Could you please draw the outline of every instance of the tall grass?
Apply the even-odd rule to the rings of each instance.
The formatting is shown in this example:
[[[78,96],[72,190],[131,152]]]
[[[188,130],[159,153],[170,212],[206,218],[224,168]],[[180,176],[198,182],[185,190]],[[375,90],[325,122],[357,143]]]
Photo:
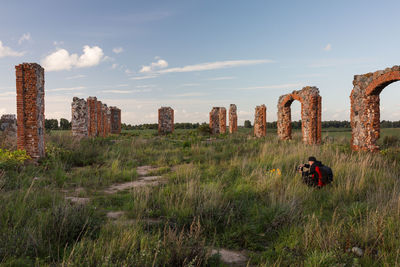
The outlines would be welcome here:
[[[219,266],[219,260],[208,253],[211,246],[247,251],[250,264],[265,266],[309,266],[356,265],[399,266],[400,230],[400,187],[398,179],[400,175],[399,160],[386,153],[351,153],[347,137],[336,133],[319,146],[306,146],[301,143],[299,133],[291,142],[278,141],[272,133],[261,139],[254,139],[246,133],[223,135],[210,139],[193,131],[181,131],[165,137],[158,137],[147,133],[77,141],[65,134],[48,136],[49,155],[37,166],[28,165],[0,172],[0,199],[2,206],[0,213],[0,262],[4,264],[31,264],[149,266]],[[311,154],[333,169],[335,175],[333,183],[320,190],[305,186],[295,169],[298,164],[305,162]],[[145,187],[110,195],[104,194],[104,189],[111,184],[137,179],[136,166],[153,165],[162,168],[155,174],[162,174],[167,182],[156,187]],[[64,196],[74,195],[77,188],[82,188],[78,196],[91,198],[89,204],[81,206],[68,203]],[[109,210],[126,212],[123,217],[115,221],[107,220],[104,214]],[[360,247],[365,254],[361,258],[351,253],[351,247]],[[268,171],[273,169],[281,169],[281,174]],[[159,223],[149,223],[150,218]]]

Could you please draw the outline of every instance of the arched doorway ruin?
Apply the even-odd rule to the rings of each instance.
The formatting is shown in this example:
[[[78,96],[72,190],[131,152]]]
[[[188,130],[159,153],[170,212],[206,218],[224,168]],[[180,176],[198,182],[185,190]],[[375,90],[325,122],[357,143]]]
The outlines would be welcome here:
[[[300,101],[301,105],[302,134],[302,139],[305,144],[319,144],[321,141],[321,105],[322,99],[319,93],[319,89],[316,87],[312,87],[306,86],[302,90],[294,91],[292,93],[280,96],[278,103],[278,122],[277,120],[278,135],[281,140],[288,140],[292,139],[291,112],[291,105],[294,100]]]
[[[353,89],[350,96],[351,104],[351,120],[352,134],[351,145],[353,150],[374,151],[378,151],[379,149],[377,142],[380,136],[380,93],[385,87],[394,82],[400,80],[400,66],[395,66],[391,68],[361,75],[355,75],[353,82]]]

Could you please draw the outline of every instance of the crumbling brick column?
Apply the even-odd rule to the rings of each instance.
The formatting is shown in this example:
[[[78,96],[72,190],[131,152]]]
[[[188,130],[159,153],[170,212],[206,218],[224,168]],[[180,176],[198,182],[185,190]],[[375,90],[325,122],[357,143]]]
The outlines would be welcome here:
[[[260,106],[256,106],[255,111],[254,130],[254,136],[257,137],[265,137],[266,135],[266,127],[267,129],[266,122],[266,107],[264,104]]]
[[[120,134],[121,132],[121,111],[119,108],[115,107],[110,107],[111,115],[111,133],[116,134]]]
[[[232,133],[230,134],[237,132],[237,108],[235,104],[230,104],[229,113],[229,133]]]
[[[219,131],[221,134],[225,134],[226,132],[226,109],[223,107],[222,106],[219,110],[219,129],[220,127]]]
[[[92,137],[96,136],[98,131],[97,112],[97,98],[95,97],[89,97],[87,98],[88,118],[88,136]]]
[[[387,85],[400,80],[400,66],[395,66],[387,69],[361,75],[355,75],[353,82],[353,89],[350,96],[351,104],[351,112],[350,116],[352,131],[352,136],[351,145],[353,150],[358,151],[358,150],[374,152],[380,150],[377,141],[380,136],[380,93]]]
[[[174,110],[170,107],[160,107],[162,108],[158,109],[158,132],[159,134],[163,134],[172,133],[174,130]]]
[[[103,125],[104,121],[103,114],[104,116],[103,110],[103,106],[101,101],[97,101],[97,136],[103,136],[103,130],[104,132]]]
[[[212,134],[220,134],[226,133],[226,109],[223,107],[213,107],[210,113],[209,114],[209,125],[211,133]]]
[[[74,97],[71,106],[72,117],[71,120],[72,135],[80,138],[89,136],[88,135],[88,106],[86,101],[77,97]]]
[[[106,112],[106,123],[107,135],[110,135],[111,133],[111,111],[109,107],[107,107]]]
[[[16,115],[14,114],[5,114],[1,116],[0,123],[0,130],[6,132],[8,136],[9,135],[12,136],[16,136],[17,132],[17,122]]]
[[[44,108],[44,69],[39,64],[33,63],[24,63],[16,66],[16,82],[17,104],[17,145],[18,149],[25,150],[30,157],[35,160],[45,156],[44,123],[45,123]]]
[[[291,116],[291,111],[290,107],[293,101],[297,100],[301,102],[302,135],[303,142],[307,144],[319,144],[321,141],[321,116],[322,100],[318,88],[309,86],[297,91],[293,91],[291,94],[283,95],[279,98],[278,105],[278,119],[277,124],[278,130],[278,137],[282,140],[288,140],[292,139]]]
[[[102,110],[103,128],[103,132],[102,136],[105,137],[107,137],[108,136],[110,132],[109,121],[109,117],[108,112],[109,114],[109,109],[106,104],[103,104],[102,106]]]

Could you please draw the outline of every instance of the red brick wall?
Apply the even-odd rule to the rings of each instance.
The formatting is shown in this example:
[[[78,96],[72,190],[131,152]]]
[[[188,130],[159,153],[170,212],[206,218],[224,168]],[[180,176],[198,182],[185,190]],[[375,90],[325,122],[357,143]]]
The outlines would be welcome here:
[[[237,108],[235,104],[231,104],[229,110],[229,131],[231,134],[237,132]]]
[[[44,111],[44,69],[39,65],[35,63],[24,63],[16,66],[16,82],[17,104],[17,122],[18,126],[17,133],[17,145],[18,149],[24,149],[31,158],[36,160],[45,155],[44,124],[45,120]]]
[[[162,108],[158,109],[158,133],[161,134],[172,133],[174,130],[174,110],[170,107],[160,107]]]
[[[110,107],[111,113],[111,133],[116,134],[120,134],[121,132],[121,110],[116,107]]]
[[[97,136],[103,136],[103,119],[103,110],[102,103],[101,101],[97,101],[97,132]]]
[[[98,125],[97,120],[97,98],[95,97],[89,97],[87,98],[88,112],[88,135],[92,137],[97,135],[97,129]]]
[[[255,111],[254,130],[254,136],[258,137],[262,137],[266,136],[266,106],[264,105],[260,105],[262,106],[256,106]]]

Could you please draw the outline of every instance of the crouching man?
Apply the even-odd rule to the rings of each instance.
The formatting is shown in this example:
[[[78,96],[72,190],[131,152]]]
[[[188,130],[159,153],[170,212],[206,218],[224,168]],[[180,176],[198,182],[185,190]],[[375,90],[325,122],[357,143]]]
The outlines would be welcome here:
[[[303,182],[309,186],[320,188],[332,182],[333,180],[333,174],[331,168],[323,165],[320,161],[316,161],[318,160],[314,157],[312,156],[308,158],[309,163],[308,164],[304,164],[300,165],[297,169],[302,175]]]

